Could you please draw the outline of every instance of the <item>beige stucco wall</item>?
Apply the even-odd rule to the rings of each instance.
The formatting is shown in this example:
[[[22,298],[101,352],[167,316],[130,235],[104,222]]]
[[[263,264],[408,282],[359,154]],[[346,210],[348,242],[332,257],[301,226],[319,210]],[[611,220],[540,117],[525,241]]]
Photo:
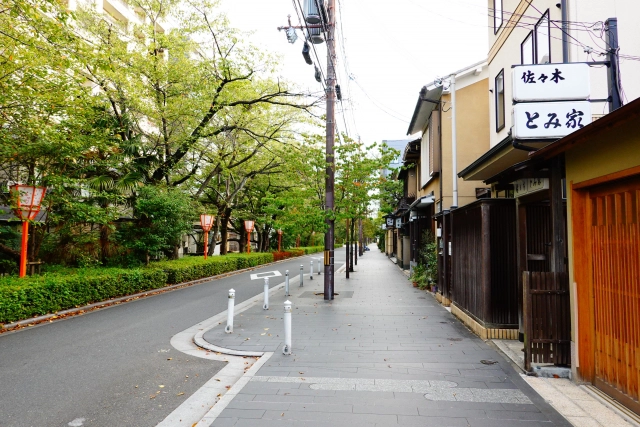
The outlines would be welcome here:
[[[456,91],[456,98],[457,110],[456,114],[457,136],[457,172],[463,169],[474,161],[489,149],[490,126],[486,119],[486,114],[489,104],[487,95],[489,86],[489,79],[485,78],[474,83],[466,85]],[[442,170],[443,190],[442,205],[443,209],[449,209],[453,202],[452,194],[453,190],[452,153],[452,121],[451,98],[450,94],[445,94],[443,98],[442,131]],[[460,207],[475,201],[475,188],[482,186],[481,182],[467,181],[457,178],[458,186],[458,206]],[[439,196],[439,189],[434,193]]]

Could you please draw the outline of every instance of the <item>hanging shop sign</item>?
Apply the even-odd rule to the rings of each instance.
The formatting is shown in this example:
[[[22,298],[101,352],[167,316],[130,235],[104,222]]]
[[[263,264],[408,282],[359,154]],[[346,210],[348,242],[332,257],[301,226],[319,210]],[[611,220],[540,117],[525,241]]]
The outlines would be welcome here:
[[[386,225],[387,229],[389,229],[394,227],[394,218],[392,217],[387,217],[386,220]]]
[[[592,119],[591,104],[587,101],[567,101],[563,102],[546,102],[524,103],[514,105],[512,112],[513,116],[513,137],[517,139],[544,139],[561,138],[591,123]]]
[[[589,66],[584,63],[573,63],[561,64],[524,65],[514,66],[512,70],[513,102],[580,100],[587,100],[590,95],[590,75]]]
[[[402,219],[400,218],[396,218],[395,224],[395,228],[399,228],[398,229],[402,227]]]

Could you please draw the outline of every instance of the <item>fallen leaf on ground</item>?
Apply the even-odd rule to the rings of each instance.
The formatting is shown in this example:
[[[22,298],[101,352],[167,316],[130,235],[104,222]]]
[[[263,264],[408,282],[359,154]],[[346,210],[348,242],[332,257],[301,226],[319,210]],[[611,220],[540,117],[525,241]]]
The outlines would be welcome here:
[[[176,395],[179,396],[186,394],[183,392],[181,392]]]
[[[171,358],[166,359],[169,361],[173,359]]]
[[[164,385],[159,385],[159,388],[164,388]]]

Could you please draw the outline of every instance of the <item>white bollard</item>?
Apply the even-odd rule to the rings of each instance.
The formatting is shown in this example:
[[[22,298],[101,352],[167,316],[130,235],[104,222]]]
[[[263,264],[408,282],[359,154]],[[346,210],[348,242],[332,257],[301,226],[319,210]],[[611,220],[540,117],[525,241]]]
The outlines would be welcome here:
[[[232,333],[233,331],[234,306],[235,296],[235,292],[234,288],[229,290],[228,299],[228,309],[227,324],[225,328],[225,332],[228,333]]]
[[[269,278],[265,276],[264,281],[264,300],[263,309],[268,311],[269,307]]]
[[[322,269],[320,260],[322,259],[318,258],[317,260],[318,270],[317,274],[320,275],[321,275],[321,271]]]
[[[313,280],[313,275],[314,271],[312,270],[314,270],[313,266],[314,268],[314,262],[312,259],[310,262],[310,280]]]
[[[285,295],[286,297],[290,296],[289,287],[289,270],[286,270],[285,273]]]
[[[300,285],[298,286],[303,287],[303,271],[304,267],[301,263],[300,268]]]
[[[292,331],[291,321],[292,323],[292,304],[288,299],[284,304],[284,338],[283,355],[290,355],[292,350],[291,329]]]

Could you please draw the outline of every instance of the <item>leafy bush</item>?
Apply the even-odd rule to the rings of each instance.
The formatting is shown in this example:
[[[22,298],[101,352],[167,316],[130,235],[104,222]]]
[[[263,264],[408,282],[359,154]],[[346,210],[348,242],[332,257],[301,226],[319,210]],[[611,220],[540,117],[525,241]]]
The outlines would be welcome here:
[[[308,247],[301,247],[296,249],[301,250],[305,251],[304,252],[304,254],[311,254],[324,251],[324,246],[312,246]]]
[[[178,260],[168,261],[161,261],[153,264],[148,268],[155,268],[162,269],[167,275],[168,284],[175,284],[217,275],[233,271],[265,264],[273,261],[273,255],[270,253],[252,253],[250,254],[229,254],[225,256],[215,256],[209,257],[205,261],[203,257],[186,257]]]
[[[99,268],[74,269],[62,267],[49,267],[43,276],[30,276],[21,279],[14,276],[0,278],[0,323],[5,323],[97,302],[128,295],[165,286],[208,277],[273,262],[273,255],[269,253],[252,253],[209,257],[206,261],[201,257],[188,257],[177,260],[156,262],[147,267],[135,269]]]
[[[167,276],[165,272],[159,269],[137,269],[131,270],[102,268],[104,269],[79,269],[74,271],[70,270],[62,274],[49,273],[42,276],[36,276],[20,279],[14,276],[0,279],[0,322],[9,322],[75,307],[165,286],[167,282]]]

